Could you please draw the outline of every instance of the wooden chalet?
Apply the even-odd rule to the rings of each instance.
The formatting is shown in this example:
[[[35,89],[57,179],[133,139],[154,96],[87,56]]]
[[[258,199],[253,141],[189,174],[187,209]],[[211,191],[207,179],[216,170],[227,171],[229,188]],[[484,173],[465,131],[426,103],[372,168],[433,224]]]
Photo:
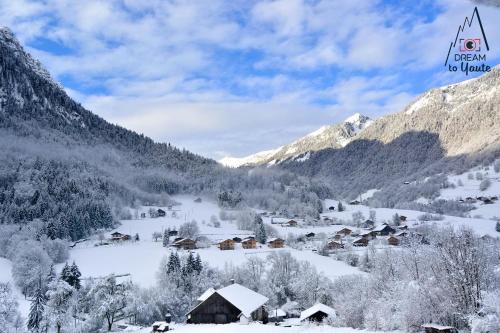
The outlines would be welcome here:
[[[347,236],[351,235],[352,231],[351,229],[347,228],[343,228],[336,233],[343,236]]]
[[[369,239],[367,240],[372,240],[376,238],[376,232],[372,230],[364,230],[358,235],[360,236]]]
[[[385,224],[382,224],[373,229],[377,236],[387,236],[396,232],[396,230],[387,224],[383,223]]]
[[[246,238],[241,241],[241,246],[242,244],[243,249],[252,249],[256,248],[256,242],[255,238]]]
[[[337,241],[331,241],[327,243],[327,249],[330,250],[336,250],[344,248],[344,246],[341,242]]]
[[[131,236],[127,234],[123,234],[119,232],[115,232],[111,234],[111,240],[114,241],[126,241],[131,239]]]
[[[338,241],[342,239],[342,235],[341,234],[337,234],[333,237],[335,238],[333,239]]]
[[[457,333],[457,329],[451,326],[445,326],[434,324],[426,324],[422,325],[422,329],[423,328],[425,333]]]
[[[394,236],[389,236],[387,239],[388,244],[392,246],[399,246],[400,244],[400,239]]]
[[[187,314],[187,322],[193,324],[225,324],[235,322],[261,321],[267,324],[268,318],[268,314],[265,305],[268,302],[268,298],[236,283],[234,283],[226,287],[216,290],[208,290],[198,299],[199,303],[191,310]]]
[[[368,245],[369,241],[369,239],[365,237],[361,237],[353,241],[352,245],[355,246],[360,247],[364,247]]]
[[[330,211],[335,211],[335,207],[333,206],[331,206],[327,209]]]
[[[203,200],[199,197],[195,199],[194,202],[197,203],[201,203],[202,201]]]
[[[268,247],[273,248],[283,248],[284,246],[284,240],[280,238],[272,238],[267,241]]]
[[[298,224],[298,222],[297,221],[292,219],[293,220],[289,220],[287,223],[288,226],[292,227],[296,227]]]
[[[314,232],[310,232],[304,235],[306,236],[304,237],[309,238],[314,238],[316,236]]]
[[[354,201],[350,201],[349,204],[350,205],[359,205],[361,202],[357,200],[352,200]]]
[[[179,249],[190,250],[196,249],[196,241],[188,238],[182,238],[177,240],[171,245]]]
[[[227,239],[218,243],[218,246],[220,250],[234,250],[234,246],[235,242],[233,239]]]
[[[336,314],[334,309],[321,303],[317,303],[311,307],[301,312],[300,321],[322,322],[325,318],[335,318]]]
[[[403,215],[400,215],[399,218],[400,222],[406,222],[407,221],[407,217]]]
[[[169,236],[176,236],[178,235],[178,231],[176,230],[171,230],[168,232]]]
[[[368,219],[364,221],[361,225],[362,228],[369,229],[373,228],[375,226],[375,222],[369,219]]]
[[[163,217],[166,216],[166,212],[164,210],[160,209],[157,210],[157,214],[159,217]]]

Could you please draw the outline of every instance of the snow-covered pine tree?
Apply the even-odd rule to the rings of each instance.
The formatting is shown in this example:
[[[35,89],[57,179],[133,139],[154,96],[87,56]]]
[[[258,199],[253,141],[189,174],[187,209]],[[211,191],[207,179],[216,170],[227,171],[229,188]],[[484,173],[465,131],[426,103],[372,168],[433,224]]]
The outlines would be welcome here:
[[[78,267],[74,261],[73,262],[70,268],[71,276],[71,283],[69,283],[71,286],[78,290],[79,290],[81,286],[81,282],[80,277],[81,277],[81,273]]]
[[[169,245],[169,240],[170,228],[169,228],[165,230],[163,236],[163,246],[166,247]]]
[[[338,202],[337,211],[340,212],[341,212],[345,210],[341,202],[340,201]]]
[[[258,224],[256,230],[256,238],[259,243],[264,244],[266,243],[267,239],[267,235],[264,223],[262,223],[262,222]]]
[[[198,274],[202,271],[203,267],[202,261],[200,256],[198,253],[195,260],[195,264],[194,268],[196,272],[197,270]]]
[[[33,332],[38,332],[43,329],[42,323],[44,316],[45,305],[47,301],[45,294],[44,288],[42,283],[42,279],[40,276],[39,284],[35,292],[31,301],[30,311],[29,313],[27,325],[28,329]]]
[[[169,257],[169,258],[167,266],[167,274],[173,274],[171,273],[179,272],[181,269],[180,259],[177,253],[171,253]]]
[[[66,262],[60,274],[60,279],[71,285],[72,276],[71,269],[67,262]]]

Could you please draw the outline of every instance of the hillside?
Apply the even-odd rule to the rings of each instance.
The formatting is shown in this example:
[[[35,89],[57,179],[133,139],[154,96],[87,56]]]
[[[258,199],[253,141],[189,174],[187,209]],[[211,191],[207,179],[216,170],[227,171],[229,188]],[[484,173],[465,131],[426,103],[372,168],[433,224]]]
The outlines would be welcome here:
[[[246,171],[224,168],[213,160],[177,148],[168,143],[157,143],[145,136],[109,123],[86,109],[69,97],[60,85],[53,80],[47,70],[26,52],[8,28],[1,28],[0,36],[0,223],[26,223],[42,219],[45,233],[51,237],[78,239],[87,235],[94,229],[109,228],[120,218],[126,218],[129,213],[125,208],[139,204],[165,204],[170,201],[169,195],[183,193],[206,195],[215,199],[220,191],[234,191],[235,197],[241,197],[245,204],[266,206],[268,198],[273,198],[273,209],[290,204],[286,202],[284,192],[297,177],[282,171],[262,173],[248,177]],[[298,201],[304,203],[303,210],[312,202],[314,207],[319,207],[318,198],[314,193],[306,198],[300,193],[295,193]],[[296,182],[308,194],[308,180]]]
[[[343,147],[353,140],[357,135],[371,124],[372,120],[366,116],[356,113],[348,118],[342,123],[332,125],[324,126],[309,134],[290,143],[272,150],[260,152],[249,156],[240,158],[228,157],[221,159],[219,162],[224,165],[233,167],[270,164],[268,165],[277,164],[286,159],[293,158],[305,153],[330,148],[339,148]]]
[[[452,85],[431,90],[418,98],[399,113],[386,116],[376,120],[344,147],[326,149],[308,154],[308,158],[295,158],[281,162],[280,167],[308,176],[321,178],[329,182],[337,195],[353,198],[370,189],[388,187],[398,188],[404,182],[422,179],[425,177],[451,171],[462,171],[475,165],[489,163],[499,156],[500,148],[500,66],[496,66],[493,71],[479,78]],[[394,203],[385,202],[388,206]]]

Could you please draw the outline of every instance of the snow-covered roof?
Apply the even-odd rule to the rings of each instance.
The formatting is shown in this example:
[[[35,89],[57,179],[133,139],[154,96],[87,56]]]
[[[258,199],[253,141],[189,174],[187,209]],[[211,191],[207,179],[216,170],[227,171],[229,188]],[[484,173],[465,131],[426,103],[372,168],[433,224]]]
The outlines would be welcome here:
[[[272,318],[277,317],[285,317],[286,315],[285,311],[284,311],[281,309],[277,309],[269,311],[269,313],[268,317]]]
[[[267,240],[267,244],[268,243],[278,240],[284,240],[280,238],[271,238]]]
[[[378,226],[373,229],[373,231],[381,231],[385,229],[386,227],[390,227],[390,226],[386,224],[382,224]]]
[[[450,326],[444,326],[436,324],[428,323],[430,324],[426,324],[422,325],[422,327],[427,328],[434,328],[440,330],[450,329],[454,329],[454,327]]]
[[[205,300],[213,294],[216,290],[213,288],[208,288],[200,297],[199,296],[197,300],[201,302],[205,301]]]
[[[312,315],[320,311],[327,314],[329,316],[334,317],[336,316],[335,311],[334,309],[328,306],[321,303],[316,303],[316,304],[309,308],[301,312],[300,319],[301,320],[307,319],[308,318]]]
[[[239,284],[235,283],[215,291],[217,293],[228,301],[241,311],[243,315],[247,317],[251,317],[251,313],[263,305],[270,299],[245,287]]]

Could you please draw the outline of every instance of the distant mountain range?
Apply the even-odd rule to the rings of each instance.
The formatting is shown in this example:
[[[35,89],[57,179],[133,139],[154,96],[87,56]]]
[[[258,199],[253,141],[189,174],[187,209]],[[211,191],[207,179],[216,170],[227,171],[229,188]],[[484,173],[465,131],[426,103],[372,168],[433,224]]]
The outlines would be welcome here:
[[[288,144],[272,150],[264,151],[241,158],[225,157],[218,162],[226,166],[233,167],[259,165],[267,164],[270,165],[279,164],[288,159],[293,159],[297,157],[300,161],[306,159],[308,155],[304,154],[329,148],[340,148],[345,146],[350,142],[362,131],[370,125],[372,121],[369,117],[356,113],[348,118],[342,123],[332,125],[324,126],[313,132]]]

